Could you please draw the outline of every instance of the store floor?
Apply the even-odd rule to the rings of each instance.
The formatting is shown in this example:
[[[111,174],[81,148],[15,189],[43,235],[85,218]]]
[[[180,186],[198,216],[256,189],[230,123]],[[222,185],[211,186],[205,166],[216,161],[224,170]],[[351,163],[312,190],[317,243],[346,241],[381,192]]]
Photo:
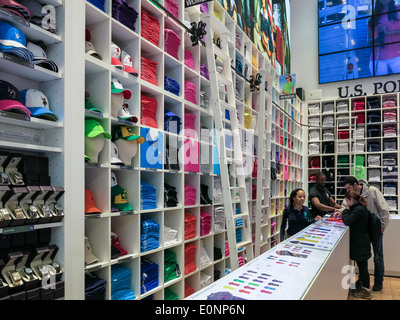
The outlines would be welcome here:
[[[372,296],[371,300],[400,300],[400,278],[396,277],[385,277],[384,279],[384,283],[383,290],[380,292],[371,291]],[[367,300],[365,299],[360,298],[356,298],[350,293],[349,293],[348,298],[348,300]],[[371,287],[373,284],[373,276],[371,276]]]

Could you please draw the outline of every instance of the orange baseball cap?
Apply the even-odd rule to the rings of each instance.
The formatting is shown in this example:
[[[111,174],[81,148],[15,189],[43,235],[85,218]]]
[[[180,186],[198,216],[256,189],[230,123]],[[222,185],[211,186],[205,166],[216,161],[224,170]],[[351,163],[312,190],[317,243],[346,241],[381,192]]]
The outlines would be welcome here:
[[[103,213],[95,206],[94,196],[91,190],[87,189],[85,189],[85,214],[99,214]]]

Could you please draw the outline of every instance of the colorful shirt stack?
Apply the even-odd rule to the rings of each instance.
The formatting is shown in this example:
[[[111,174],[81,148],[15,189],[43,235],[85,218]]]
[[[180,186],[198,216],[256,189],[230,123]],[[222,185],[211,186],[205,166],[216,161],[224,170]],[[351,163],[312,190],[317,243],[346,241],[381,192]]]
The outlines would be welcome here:
[[[208,67],[205,65],[201,64],[200,67],[200,75],[207,79],[208,80],[209,80],[209,76]]]
[[[143,219],[142,217],[141,230],[141,252],[149,251],[155,249],[159,248],[159,231],[160,227],[159,227],[158,223],[151,219],[146,217],[144,217]]]
[[[216,206],[214,209],[214,232],[219,232],[224,230],[225,228],[225,224],[224,207],[222,206]]]
[[[165,41],[164,45],[164,49],[165,51],[176,59],[179,60],[178,55],[178,50],[180,46],[181,42],[181,40],[177,34],[172,30],[166,28],[164,32],[164,41]]]
[[[186,100],[195,104],[197,104],[196,97],[196,89],[195,84],[189,81],[185,81],[185,96],[184,94],[185,100]]]
[[[138,16],[138,12],[132,7],[127,4],[125,0],[113,0],[112,5],[112,14],[113,18],[120,22],[127,27],[132,30],[135,31],[136,27],[135,26]]]
[[[141,210],[153,209],[157,208],[157,205],[156,188],[147,183],[142,181],[141,184]]]
[[[113,265],[111,268],[111,300],[133,300],[136,298],[133,291],[130,289],[131,277],[131,271],[127,268],[122,267],[119,265]]]
[[[189,296],[195,292],[196,291],[185,282],[185,298]]]
[[[88,0],[88,2],[92,4],[102,11],[105,12],[105,8],[104,6],[105,0]]]
[[[94,274],[85,274],[85,300],[105,300],[106,289],[107,281],[103,279],[100,278]]]
[[[156,86],[158,86],[157,75],[157,67],[158,63],[155,61],[142,57],[141,58],[141,79],[142,79]]]
[[[200,215],[200,235],[203,236],[209,234],[211,227],[211,215],[204,212],[201,212]]]
[[[179,96],[180,91],[180,87],[179,83],[170,77],[166,75],[164,77],[164,89],[178,96]]]
[[[179,135],[180,131],[181,123],[181,118],[174,113],[168,110],[165,110],[164,119],[164,131],[171,132],[175,134]]]
[[[159,273],[157,264],[145,258],[142,258],[141,263],[141,294],[144,294],[149,291],[155,288],[159,285],[158,274]]]
[[[177,273],[177,269],[176,254],[172,250],[166,249],[164,252],[164,283],[165,283],[178,277]]]
[[[178,205],[178,201],[177,192],[175,187],[168,184],[169,183],[164,182],[164,207],[175,207]]]
[[[164,245],[168,245],[176,242],[177,240],[177,230],[171,228],[165,225],[164,226]]]
[[[185,195],[184,193],[185,198],[184,205],[187,206],[195,205],[196,203],[196,193],[197,189],[194,187],[189,185],[185,185]]]
[[[172,0],[165,0],[164,4],[166,9],[174,16],[177,18],[178,18],[178,12],[179,10],[178,6],[176,2]]]
[[[184,274],[186,275],[196,270],[197,269],[195,261],[196,245],[195,245],[192,243],[189,243],[185,244],[185,252],[184,256],[185,264],[185,269]]]
[[[155,128],[159,128],[156,120],[156,116],[158,105],[158,103],[156,99],[152,97],[142,94],[141,97],[141,124],[151,127]]]
[[[196,222],[197,218],[193,215],[189,213],[185,212],[185,228],[184,239],[187,240],[196,237]]]
[[[154,17],[142,9],[141,30],[142,36],[150,42],[157,46],[159,45],[160,29],[159,23],[158,19]]]
[[[184,118],[184,124],[185,132],[185,136],[189,138],[198,139],[195,132],[195,125],[196,116],[192,114],[188,113],[185,113]]]
[[[188,50],[185,50],[184,55],[184,62],[186,66],[193,70],[194,70],[194,64],[192,52]]]

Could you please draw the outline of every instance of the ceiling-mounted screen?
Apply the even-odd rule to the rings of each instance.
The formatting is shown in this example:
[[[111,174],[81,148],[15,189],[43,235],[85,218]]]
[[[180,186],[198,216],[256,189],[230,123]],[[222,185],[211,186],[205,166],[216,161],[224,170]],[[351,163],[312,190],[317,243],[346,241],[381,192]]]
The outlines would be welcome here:
[[[400,73],[400,0],[318,0],[318,23],[319,45],[319,83],[325,83],[393,74]]]

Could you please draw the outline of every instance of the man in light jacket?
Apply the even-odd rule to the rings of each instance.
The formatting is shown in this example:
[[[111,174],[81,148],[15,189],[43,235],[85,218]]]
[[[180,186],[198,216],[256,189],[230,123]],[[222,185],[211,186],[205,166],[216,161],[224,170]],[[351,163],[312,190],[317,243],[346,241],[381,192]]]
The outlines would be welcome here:
[[[367,207],[370,212],[375,213],[381,222],[381,233],[377,240],[373,245],[374,257],[374,264],[375,268],[374,273],[374,282],[373,291],[381,291],[383,286],[384,270],[383,245],[383,234],[385,229],[389,223],[389,207],[381,192],[375,187],[369,185],[365,180],[357,180],[354,176],[349,176],[342,182],[347,191],[355,191],[362,195],[368,204]],[[347,206],[346,199],[342,203],[342,207],[341,211]],[[336,212],[334,216],[340,216],[341,212]]]

